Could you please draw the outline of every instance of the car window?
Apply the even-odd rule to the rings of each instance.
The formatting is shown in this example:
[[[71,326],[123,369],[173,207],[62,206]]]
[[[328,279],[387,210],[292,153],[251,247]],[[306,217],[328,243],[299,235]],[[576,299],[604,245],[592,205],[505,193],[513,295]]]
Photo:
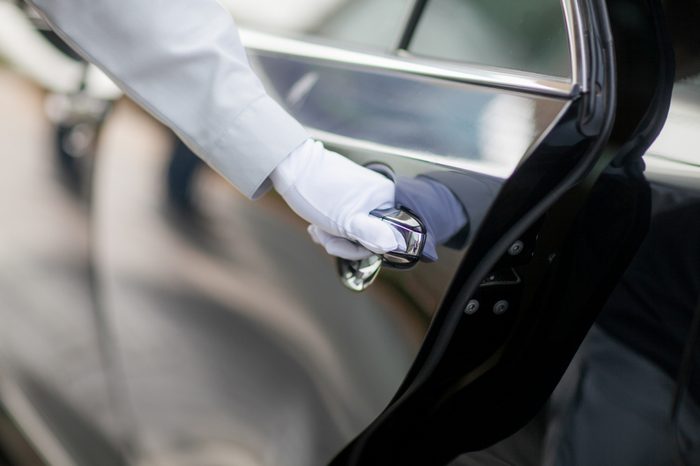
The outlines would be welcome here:
[[[430,57],[537,73],[557,77],[571,77],[571,67],[565,21],[560,0],[430,0],[418,24],[409,49],[413,53]]]
[[[397,43],[407,12],[412,4],[412,0],[224,0],[224,3],[233,14],[239,24],[243,26],[277,34],[313,36],[336,41],[343,44],[356,45],[381,50],[391,50]]]
[[[403,21],[412,2],[411,0],[351,0],[346,2],[336,11],[327,17],[314,32],[321,36],[369,46],[390,49],[396,45],[403,25]]]

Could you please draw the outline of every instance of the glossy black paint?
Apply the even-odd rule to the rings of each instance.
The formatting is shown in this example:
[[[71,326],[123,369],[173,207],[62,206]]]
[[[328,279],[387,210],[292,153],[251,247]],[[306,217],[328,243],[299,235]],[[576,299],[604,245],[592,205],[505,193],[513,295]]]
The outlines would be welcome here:
[[[522,327],[523,321],[532,324],[525,315],[539,311],[537,303],[522,303],[522,293],[544,277],[537,276],[550,268],[549,256],[560,253],[558,246],[540,247],[524,268],[507,263],[505,249],[517,239],[538,236],[537,245],[545,231],[530,232],[531,223],[541,224],[542,216],[536,216],[524,225],[517,225],[519,219],[526,218],[535,205],[548,197],[564,176],[586,157],[597,158],[597,152],[589,152],[596,142],[581,135],[577,128],[578,109],[575,104],[551,134],[555,142],[560,138],[570,144],[548,146],[548,138],[504,186],[473,242],[459,272],[432,323],[417,359],[390,406],[353,446],[358,450],[337,457],[333,464],[380,464],[399,455],[402,461],[416,460],[416,464],[443,464],[462,452],[484,448],[521,428],[547,398],[548,393],[522,391],[499,393],[499,389],[514,388],[511,371],[516,367],[520,370],[531,369],[522,359],[518,367],[507,363],[508,354],[502,352],[505,343],[514,343],[513,350],[522,357],[522,347],[512,340],[517,331],[531,332]],[[499,272],[503,266],[517,269],[523,282],[492,287],[481,286],[490,274]],[[472,299],[480,300],[482,311],[470,317],[463,313],[466,303]],[[504,315],[496,315],[491,310],[496,301],[509,300],[510,308]],[[504,241],[501,232],[519,228],[518,233]],[[540,397],[539,404],[527,403],[528,395]],[[517,409],[531,408],[518,417]],[[489,368],[494,370],[486,376],[472,375],[487,372]],[[559,222],[561,214],[552,214]],[[556,245],[558,233],[552,233]],[[469,423],[460,422],[468,417]],[[493,367],[499,359],[498,369]],[[509,412],[507,417],[499,413]]]
[[[582,322],[592,323],[597,309],[634,250],[634,237],[643,231],[643,220],[622,223],[625,228],[612,250],[617,251],[609,274],[594,286],[586,286],[571,276],[559,276],[554,272],[581,241],[563,242],[569,231],[576,231],[575,213],[585,202],[586,194],[601,172],[593,169],[611,126],[615,97],[615,83],[610,31],[606,27],[602,5],[597,4],[598,46],[604,61],[598,64],[605,71],[604,108],[597,109],[605,116],[601,138],[588,138],[580,132],[581,110],[587,103],[579,101],[542,144],[507,182],[466,257],[455,280],[431,326],[417,359],[392,404],[362,436],[336,459],[334,464],[381,464],[397,457],[415,464],[442,464],[461,452],[483,448],[519,429],[538,411],[553,389],[585,332]],[[512,228],[513,219],[541,223],[534,255],[525,267],[507,263],[505,249],[527,231],[523,229],[504,244],[494,243],[495,236]],[[567,332],[542,324],[562,313],[562,305],[571,303],[588,304],[577,309],[565,306],[572,314],[585,316],[567,337]],[[497,274],[504,267],[517,271],[523,282],[503,284],[503,290],[483,292],[489,274]],[[483,300],[485,296],[491,297],[483,312],[468,317],[462,312],[470,299]],[[500,316],[488,311],[495,299],[515,300],[513,309]],[[628,211],[632,219],[639,218],[639,204],[634,183],[629,188],[633,208]],[[567,288],[569,302],[563,303],[556,294]],[[548,347],[553,338],[548,332],[557,332],[558,344]],[[494,264],[493,251],[501,251],[500,264]],[[529,385],[522,380],[534,374],[537,382]],[[537,215],[535,205],[545,208],[545,215]],[[490,273],[485,275],[482,260],[489,265]],[[480,276],[481,286],[474,282]],[[607,244],[603,256],[609,252]]]
[[[560,200],[542,218],[533,262],[540,261],[542,285],[538,292],[527,288],[520,313],[509,320],[489,313],[480,321],[471,316],[471,325],[465,325],[466,318],[462,316],[438,364],[422,386],[407,378],[403,385],[405,392],[394,399],[394,403],[353,447],[336,459],[337,464],[373,464],[397,457],[422,464],[442,464],[461,451],[483,448],[517,430],[537,412],[551,392],[644,235],[649,217],[649,192],[639,162],[628,154],[642,154],[659,130],[669,105],[672,70],[665,33],[660,26],[658,4],[652,3],[637,7],[646,21],[637,24],[634,33],[647,35],[645,40],[657,45],[647,73],[627,74],[621,79],[625,105],[619,112],[619,122],[613,133],[613,140],[627,143],[620,150],[610,149],[604,160],[627,158],[623,169],[606,171],[597,181],[595,172]],[[461,288],[461,306],[452,305],[451,312],[457,317],[467,299],[479,299],[481,295],[468,285]],[[513,196],[508,205],[498,205],[492,212],[501,213],[518,204],[518,196]],[[504,187],[502,197],[527,169],[523,167]],[[635,63],[633,56],[618,48],[618,59]],[[532,286],[532,274],[520,270],[525,284]],[[641,89],[623,86],[633,75]],[[596,183],[585,201],[576,198],[582,195],[592,183]],[[576,204],[585,206],[575,218],[570,214]],[[411,372],[419,377],[420,355]],[[642,106],[646,113],[629,108],[629,102]],[[440,311],[432,323],[431,332],[440,324]],[[605,51],[609,61],[612,57],[608,41]],[[648,32],[653,27],[657,35],[650,38]],[[479,236],[489,228],[487,219]],[[608,92],[614,91],[608,75]],[[547,185],[539,178],[534,186]],[[422,349],[430,344],[430,333]],[[431,357],[422,351],[425,362]],[[625,133],[623,128],[635,130]]]

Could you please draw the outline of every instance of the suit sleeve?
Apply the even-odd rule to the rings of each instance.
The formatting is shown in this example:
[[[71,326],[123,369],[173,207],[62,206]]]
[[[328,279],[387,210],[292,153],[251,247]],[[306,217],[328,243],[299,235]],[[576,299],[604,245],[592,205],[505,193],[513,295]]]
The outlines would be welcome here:
[[[229,13],[215,0],[29,0],[64,39],[88,60],[102,69],[135,101],[171,129],[203,159],[248,197],[254,198],[266,189],[268,176],[281,161],[308,138],[305,130],[266,93],[260,81],[250,67],[236,27]]]

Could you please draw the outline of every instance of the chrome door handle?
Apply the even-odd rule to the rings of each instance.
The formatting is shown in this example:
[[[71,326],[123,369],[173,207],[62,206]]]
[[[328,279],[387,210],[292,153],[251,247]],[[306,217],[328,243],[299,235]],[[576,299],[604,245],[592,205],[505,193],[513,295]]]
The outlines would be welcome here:
[[[355,261],[337,258],[337,268],[342,284],[354,291],[363,291],[374,282],[382,266],[390,268],[406,270],[415,266],[420,260],[425,244],[427,232],[422,222],[408,210],[399,208],[372,211],[371,215],[376,216],[396,230],[405,239],[406,249],[398,249],[381,255],[373,255],[365,259]]]

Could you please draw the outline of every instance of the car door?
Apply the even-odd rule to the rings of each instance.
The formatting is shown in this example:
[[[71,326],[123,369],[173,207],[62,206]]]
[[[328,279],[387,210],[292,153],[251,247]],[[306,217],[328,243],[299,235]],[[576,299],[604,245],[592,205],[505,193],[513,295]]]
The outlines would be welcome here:
[[[253,64],[272,95],[328,147],[395,179],[402,206],[417,215],[428,231],[430,260],[408,271],[382,269],[376,282],[359,294],[342,286],[335,261],[307,239],[306,227],[273,192],[251,205],[211,172],[200,168],[182,189],[194,193],[195,208],[175,209],[163,194],[172,162],[167,135],[153,125],[148,138],[130,138],[127,150],[101,152],[96,168],[93,230],[100,297],[109,327],[117,374],[133,425],[129,432],[133,458],[145,464],[444,464],[461,452],[483,449],[523,427],[546,400],[631,253],[644,226],[642,191],[636,182],[614,184],[615,190],[599,193],[596,212],[588,204],[592,188],[616,151],[607,145],[616,109],[615,65],[607,16],[603,3],[594,0],[476,1],[269,2],[267,12],[276,22],[269,29],[289,29],[287,36],[247,29],[243,34]],[[126,105],[114,112],[133,133],[107,132],[106,138],[123,140],[149,124]],[[248,3],[233,3],[234,15],[252,26],[266,26]],[[603,257],[608,267],[595,272],[591,261]]]
[[[440,250],[437,263],[421,264],[411,272],[383,272],[379,282],[397,288],[411,300],[423,304],[421,310],[432,321],[409,372],[383,413],[334,460],[333,464],[387,464],[393,462],[440,465],[461,452],[485,447],[515,431],[537,412],[530,393],[515,391],[515,372],[535,379],[552,377],[556,371],[542,359],[536,371],[522,354],[508,356],[508,350],[528,348],[516,338],[533,338],[535,321],[548,305],[540,292],[558,271],[563,239],[583,204],[584,190],[565,202],[560,198],[584,179],[602,154],[614,106],[612,82],[613,64],[606,36],[606,18],[595,4],[539,2],[517,5],[510,2],[461,2],[435,1],[413,3],[402,34],[382,56],[351,50],[343,60],[336,49],[253,34],[246,36],[255,62],[287,108],[329,146],[361,163],[381,163],[391,168],[400,191],[405,178],[438,180],[451,190],[463,206],[469,221],[468,237],[454,251]],[[430,195],[420,193],[413,200],[419,204]],[[532,312],[533,322],[522,322]],[[421,206],[407,205],[417,212]]]

